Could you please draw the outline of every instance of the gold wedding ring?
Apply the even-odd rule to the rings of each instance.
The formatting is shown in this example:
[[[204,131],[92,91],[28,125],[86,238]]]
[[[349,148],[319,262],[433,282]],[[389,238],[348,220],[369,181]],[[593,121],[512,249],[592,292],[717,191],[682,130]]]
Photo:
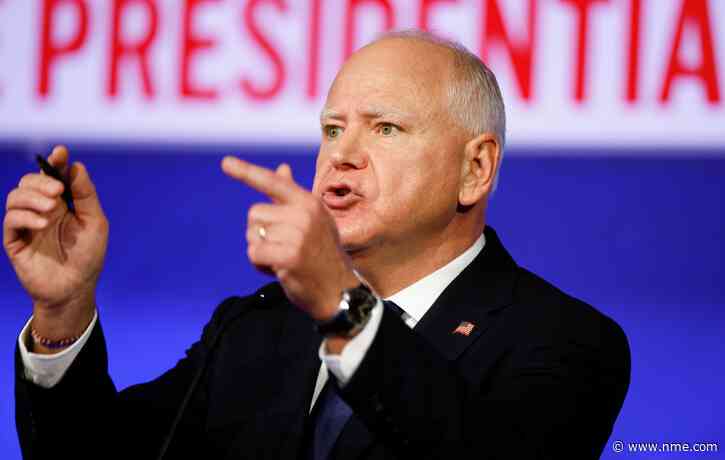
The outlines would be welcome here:
[[[261,240],[266,240],[267,236],[267,232],[265,227],[263,226],[259,226],[258,229],[258,234]]]

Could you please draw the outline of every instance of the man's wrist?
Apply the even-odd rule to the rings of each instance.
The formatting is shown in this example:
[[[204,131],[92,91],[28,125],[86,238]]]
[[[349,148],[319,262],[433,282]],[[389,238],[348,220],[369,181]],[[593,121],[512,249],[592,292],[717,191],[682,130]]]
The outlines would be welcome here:
[[[60,309],[44,309],[36,308],[30,326],[33,333],[28,335],[27,342],[29,351],[40,354],[55,354],[66,348],[54,346],[58,342],[69,341],[68,345],[73,344],[69,339],[80,337],[92,322],[95,312],[95,303],[94,299],[87,299],[82,305]],[[38,337],[44,339],[39,341]]]

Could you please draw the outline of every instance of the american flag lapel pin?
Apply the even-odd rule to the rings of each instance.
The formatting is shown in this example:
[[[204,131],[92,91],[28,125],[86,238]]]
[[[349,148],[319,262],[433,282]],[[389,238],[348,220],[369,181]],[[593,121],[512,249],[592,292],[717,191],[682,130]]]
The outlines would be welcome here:
[[[460,334],[466,336],[470,336],[470,335],[475,327],[476,326],[472,323],[467,321],[463,321],[453,330],[452,334]]]

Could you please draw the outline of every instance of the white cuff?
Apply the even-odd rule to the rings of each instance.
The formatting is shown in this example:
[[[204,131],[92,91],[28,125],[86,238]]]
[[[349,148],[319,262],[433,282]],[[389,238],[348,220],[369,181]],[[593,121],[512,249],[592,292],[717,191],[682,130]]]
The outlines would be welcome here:
[[[92,330],[96,323],[97,319],[97,312],[95,312],[91,322],[79,339],[70,346],[59,353],[48,355],[35,353],[28,351],[26,344],[26,340],[29,334],[32,317],[28,320],[19,335],[18,342],[21,358],[24,365],[24,369],[25,378],[44,388],[50,388],[56,385],[60,381],[79,353],[88,339]]]
[[[352,377],[362,361],[371,345],[375,337],[383,315],[383,306],[382,301],[378,298],[378,302],[372,310],[370,319],[363,329],[353,338],[344,347],[341,354],[328,354],[326,351],[326,340],[323,340],[319,349],[319,357],[325,364],[328,369],[336,378],[341,387],[347,384]]]

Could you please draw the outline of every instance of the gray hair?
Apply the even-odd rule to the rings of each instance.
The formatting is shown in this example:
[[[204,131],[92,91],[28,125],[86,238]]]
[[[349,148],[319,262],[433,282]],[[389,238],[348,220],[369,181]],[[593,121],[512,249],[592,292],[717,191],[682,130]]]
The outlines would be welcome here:
[[[506,124],[504,103],[498,83],[494,74],[477,56],[460,43],[439,37],[429,32],[415,29],[410,30],[387,32],[377,38],[375,42],[390,38],[396,38],[416,40],[442,47],[452,53],[454,64],[454,78],[448,89],[449,107],[453,119],[459,123],[462,128],[472,136],[476,136],[485,133],[495,133],[500,146],[500,158],[495,173],[492,191],[496,190],[498,183],[500,167],[502,162],[506,137]]]

